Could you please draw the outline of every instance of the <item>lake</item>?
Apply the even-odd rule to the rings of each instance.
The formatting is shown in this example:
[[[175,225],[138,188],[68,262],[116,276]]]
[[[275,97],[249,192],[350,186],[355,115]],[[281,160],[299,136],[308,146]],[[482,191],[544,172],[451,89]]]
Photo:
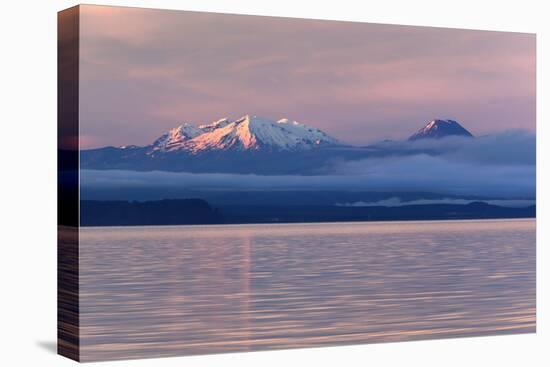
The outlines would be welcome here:
[[[454,337],[534,332],[536,324],[535,299],[535,219],[507,220],[408,222],[383,222],[135,227],[100,227],[80,229],[80,313],[81,361],[182,355]]]

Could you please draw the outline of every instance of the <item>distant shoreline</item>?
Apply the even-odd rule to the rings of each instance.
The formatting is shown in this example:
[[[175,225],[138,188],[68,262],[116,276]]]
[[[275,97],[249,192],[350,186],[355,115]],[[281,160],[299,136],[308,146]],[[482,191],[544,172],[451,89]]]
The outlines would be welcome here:
[[[440,204],[406,205],[395,207],[374,206],[356,207],[300,205],[292,206],[258,205],[232,205],[213,208],[203,199],[176,199],[140,202],[124,201],[97,201],[85,200],[81,201],[80,227],[148,226],[197,225],[279,224],[307,223],[400,222],[423,221],[489,220],[504,219],[521,219],[536,218],[536,206],[517,208],[504,207],[478,202],[467,204]]]

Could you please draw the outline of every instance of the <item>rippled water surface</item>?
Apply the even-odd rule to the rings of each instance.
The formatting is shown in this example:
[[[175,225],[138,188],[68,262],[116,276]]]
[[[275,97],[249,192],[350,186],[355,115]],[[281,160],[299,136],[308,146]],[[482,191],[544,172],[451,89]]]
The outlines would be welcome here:
[[[115,359],[359,343],[396,341],[446,337],[503,334],[535,331],[535,220],[495,220],[485,221],[288,224],[212,226],[85,228],[80,231],[81,360]]]

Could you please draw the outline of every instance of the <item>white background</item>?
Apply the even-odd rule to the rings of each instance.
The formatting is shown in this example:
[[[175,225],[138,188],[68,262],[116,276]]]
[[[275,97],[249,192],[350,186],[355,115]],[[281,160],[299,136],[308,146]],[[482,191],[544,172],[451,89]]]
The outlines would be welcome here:
[[[73,1],[52,0],[34,1],[16,0],[2,3],[0,26],[1,97],[0,102],[0,279],[2,287],[0,295],[0,366],[68,366],[76,363],[55,355],[56,325],[56,11],[78,4]],[[548,15],[544,8],[546,1],[404,0],[351,1],[339,0],[330,2],[298,0],[199,0],[189,1],[179,0],[123,1],[96,1],[105,4],[343,20],[480,29],[537,32],[537,84],[538,212],[537,271],[538,293],[538,333],[529,335],[470,338],[266,352],[244,353],[99,363],[103,366],[269,366],[293,365],[346,366],[382,365],[457,366],[537,366],[550,365],[550,339],[548,286],[549,272],[548,174],[549,130],[545,123],[549,116],[549,96],[550,38]]]

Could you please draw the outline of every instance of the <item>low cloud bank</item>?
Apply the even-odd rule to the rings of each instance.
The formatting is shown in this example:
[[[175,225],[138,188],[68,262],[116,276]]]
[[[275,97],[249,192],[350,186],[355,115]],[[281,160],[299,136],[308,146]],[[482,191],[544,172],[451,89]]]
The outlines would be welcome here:
[[[500,133],[473,138],[457,137],[449,137],[442,139],[423,139],[412,141],[388,141],[374,145],[387,152],[404,152],[408,155],[422,154],[424,152],[430,152],[452,162],[467,162],[482,165],[534,165],[536,158],[536,138],[533,133],[523,130],[509,130]]]
[[[419,156],[393,161],[361,163],[362,175],[338,175],[304,176],[295,175],[275,176],[224,174],[200,174],[186,173],[82,170],[81,175],[81,191],[85,193],[89,189],[101,190],[115,188],[119,190],[134,188],[148,188],[161,191],[165,188],[191,190],[243,191],[252,190],[330,190],[379,191],[389,192],[418,191],[457,195],[478,195],[492,197],[535,197],[535,166],[513,166],[481,167],[457,163],[451,164],[434,157]]]
[[[235,191],[268,190],[340,190],[397,192],[428,192],[452,195],[467,195],[494,198],[534,199],[536,182],[535,156],[535,135],[522,131],[513,131],[474,139],[454,138],[408,142],[393,142],[381,143],[384,154],[364,159],[335,162],[321,174],[312,176],[294,175],[271,175],[206,173],[144,172],[113,170],[81,170],[81,192],[85,198],[88,190],[139,189],[158,190],[161,194],[163,189]]]
[[[506,200],[506,199],[481,200],[465,199],[446,198],[438,199],[427,199],[403,201],[398,197],[393,197],[388,199],[371,202],[360,201],[349,203],[337,203],[336,206],[355,207],[382,206],[391,207],[397,207],[407,205],[416,205],[439,204],[457,204],[462,205],[469,204],[473,202],[482,201],[488,204],[506,207],[517,207],[517,208],[535,205],[535,200],[513,199]]]

